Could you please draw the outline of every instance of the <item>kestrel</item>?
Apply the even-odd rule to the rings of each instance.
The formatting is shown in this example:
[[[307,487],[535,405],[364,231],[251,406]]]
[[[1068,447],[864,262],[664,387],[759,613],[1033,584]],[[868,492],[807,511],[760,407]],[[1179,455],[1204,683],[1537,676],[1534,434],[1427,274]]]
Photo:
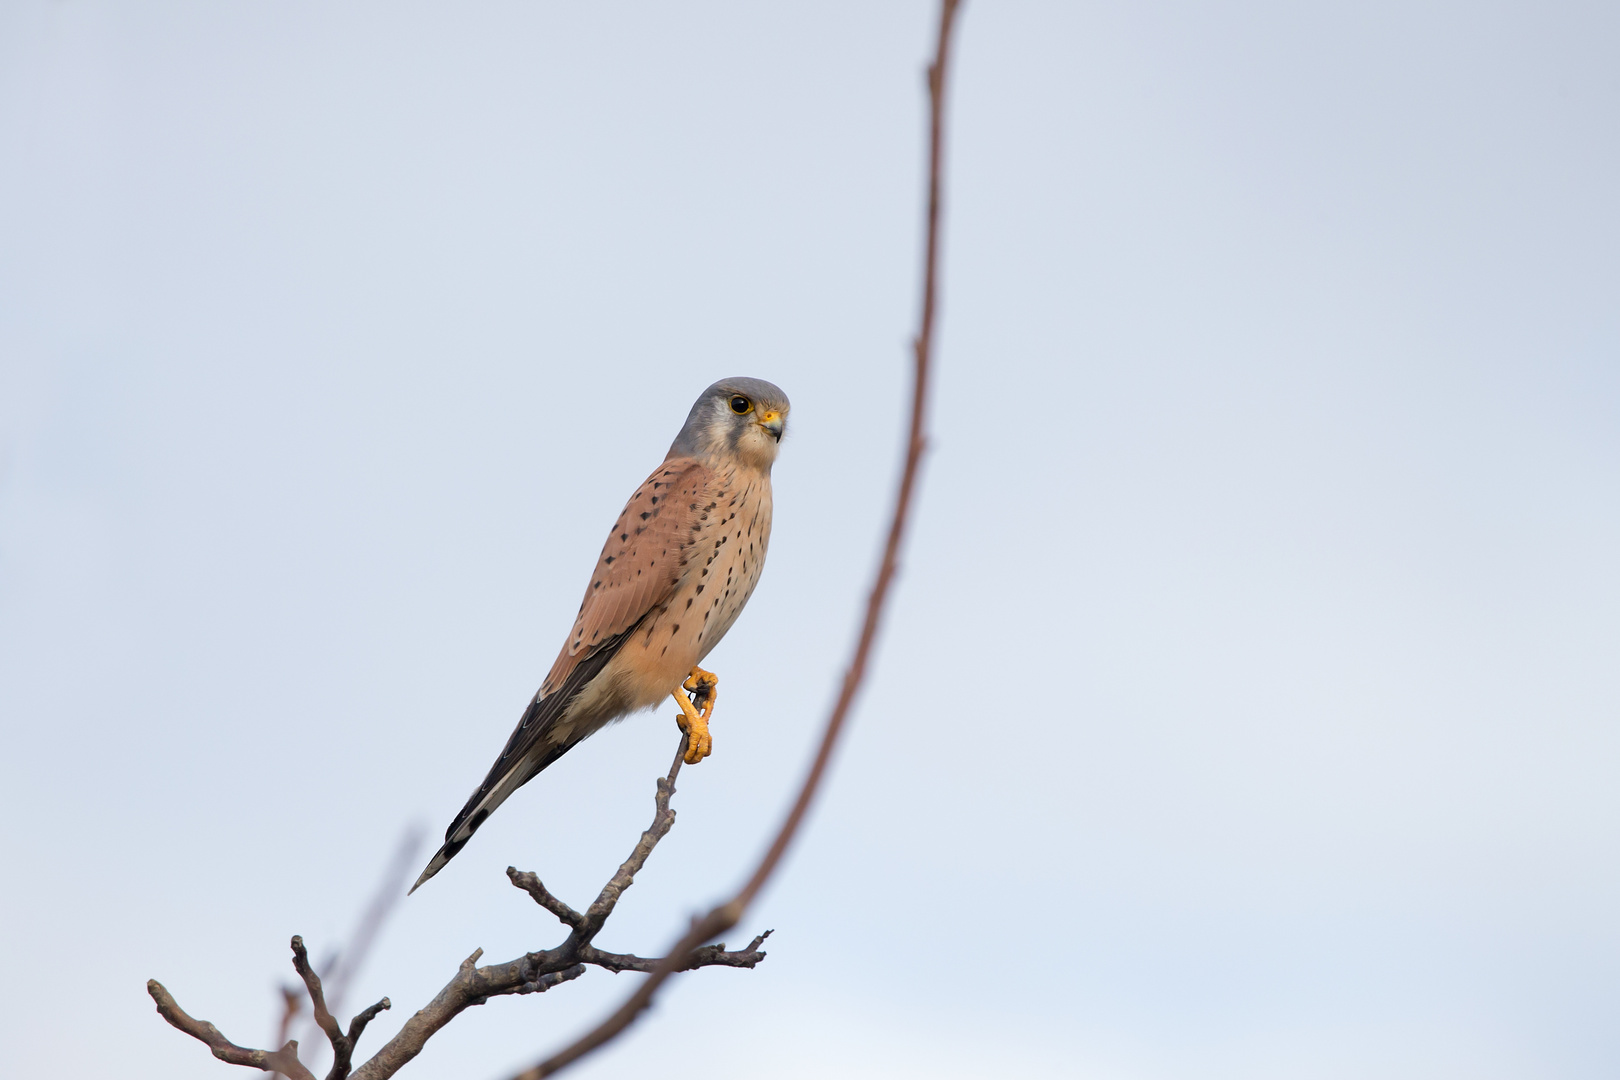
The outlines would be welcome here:
[[[785,394],[769,381],[734,377],[713,384],[697,399],[662,464],[636,490],[615,523],[591,575],[577,618],[554,664],[480,787],[451,822],[443,843],[412,888],[412,892],[449,863],[492,812],[514,792],[582,740],[609,723],[673,697],[681,709],[678,725],[690,737],[684,761],[693,765],[711,753],[709,726],[716,698],[717,677],[697,666],[733,625],[759,581],[771,529],[771,471],[791,406]]]

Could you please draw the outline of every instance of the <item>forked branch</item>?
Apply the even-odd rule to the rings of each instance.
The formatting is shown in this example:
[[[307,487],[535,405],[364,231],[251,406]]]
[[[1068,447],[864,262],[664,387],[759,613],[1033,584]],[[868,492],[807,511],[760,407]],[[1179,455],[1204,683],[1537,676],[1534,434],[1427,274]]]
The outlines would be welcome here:
[[[230,1042],[213,1024],[192,1018],[177,1004],[165,988],[155,980],[149,980],[147,988],[161,1014],[171,1025],[207,1044],[216,1057],[229,1063],[253,1067],[287,1076],[291,1080],[315,1080],[313,1073],[298,1059],[298,1042],[290,1039],[277,1051],[267,1051],[242,1047]],[[367,1025],[382,1011],[391,1007],[387,997],[354,1016],[346,1035],[327,1008],[320,979],[309,963],[302,937],[294,936],[291,941],[295,969],[302,978],[313,1005],[315,1018],[333,1046],[334,1060],[326,1080],[344,1080],[349,1076],[354,1045]]]
[[[583,914],[553,895],[534,873],[507,868],[508,879],[569,928],[566,939],[553,949],[528,953],[507,963],[478,967],[483,950],[476,950],[432,1001],[414,1015],[368,1062],[351,1072],[354,1048],[366,1027],[390,1003],[386,998],[355,1016],[345,1032],[328,1008],[321,980],[310,963],[301,937],[292,938],[293,963],[311,1002],[316,1023],[332,1045],[334,1062],[326,1080],[385,1080],[420,1053],[430,1037],[467,1008],[483,1004],[493,997],[539,993],[581,976],[589,965],[612,971],[653,972],[666,958],[607,952],[592,944],[654,849],[673,827],[676,812],[669,806],[688,742],[683,734],[668,775],[658,778],[653,822]],[[147,984],[162,1016],[173,1026],[205,1043],[221,1061],[282,1073],[292,1080],[316,1080],[298,1057],[298,1043],[292,1039],[276,1052],[242,1047],[230,1042],[214,1025],[189,1017],[158,982]],[[682,970],[715,966],[752,968],[766,957],[761,948],[768,931],[740,950],[726,951],[724,943],[700,949],[683,958]]]

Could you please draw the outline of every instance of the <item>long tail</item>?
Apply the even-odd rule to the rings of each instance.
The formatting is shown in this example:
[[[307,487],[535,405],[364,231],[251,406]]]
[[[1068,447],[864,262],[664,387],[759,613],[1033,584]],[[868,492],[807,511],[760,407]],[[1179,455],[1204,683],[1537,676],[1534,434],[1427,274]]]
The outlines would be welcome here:
[[[444,841],[407,894],[412,893],[441,870],[462,849],[485,820],[514,792],[576,745],[579,740],[575,739],[552,747],[542,754],[516,763],[502,773],[497,772],[506,763],[504,754],[484,783],[469,799],[447,828]]]
[[[562,756],[590,731],[559,741],[554,737],[558,721],[575,698],[605,667],[636,627],[604,642],[574,668],[556,691],[532,699],[502,752],[481,784],[447,828],[445,840],[410,890],[411,894],[446,865],[464,846],[485,820],[516,790]]]

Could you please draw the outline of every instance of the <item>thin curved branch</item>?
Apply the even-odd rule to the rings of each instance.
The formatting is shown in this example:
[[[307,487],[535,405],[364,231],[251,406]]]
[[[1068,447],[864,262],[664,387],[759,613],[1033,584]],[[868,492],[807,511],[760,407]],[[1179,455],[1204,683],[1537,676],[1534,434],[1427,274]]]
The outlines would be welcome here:
[[[310,964],[304,941],[300,935],[294,935],[291,940],[295,970],[304,982],[312,1004],[314,1019],[322,1031],[335,1046],[344,1036],[338,1021],[328,1010],[321,980]]]
[[[686,964],[679,970],[690,970],[710,966],[724,966],[752,968],[768,955],[759,948],[774,931],[768,930],[756,936],[748,946],[739,951],[727,951],[724,942],[698,948],[688,955]],[[665,958],[645,958],[630,954],[615,954],[588,947],[582,953],[582,959],[589,963],[614,972],[633,971],[650,974],[663,962]]]
[[[919,331],[913,342],[914,372],[909,438],[882,560],[869,595],[858,639],[843,678],[839,696],[825,724],[821,744],[790,811],[756,869],[739,892],[697,921],[650,975],[616,1011],[571,1044],[517,1076],[513,1080],[537,1080],[554,1074],[618,1036],[635,1022],[670,976],[684,969],[703,943],[735,927],[776,869],[794,839],[816,795],[851,708],[863,682],[899,560],[927,438],[926,423],[936,313],[942,192],[942,144],[947,63],[960,0],[942,0],[934,59],[926,74],[931,108],[923,292]]]
[[[280,1050],[272,1051],[242,1047],[231,1042],[211,1023],[193,1018],[180,1007],[162,984],[153,979],[147,982],[148,993],[155,1001],[159,1014],[175,1028],[207,1044],[216,1058],[227,1063],[257,1068],[269,1072],[279,1072],[293,1080],[315,1080],[314,1075],[297,1059],[298,1042],[289,1039]]]
[[[513,885],[528,892],[535,902],[553,914],[565,925],[575,930],[584,923],[586,917],[549,892],[535,873],[527,871],[519,871],[509,866],[506,872]]]

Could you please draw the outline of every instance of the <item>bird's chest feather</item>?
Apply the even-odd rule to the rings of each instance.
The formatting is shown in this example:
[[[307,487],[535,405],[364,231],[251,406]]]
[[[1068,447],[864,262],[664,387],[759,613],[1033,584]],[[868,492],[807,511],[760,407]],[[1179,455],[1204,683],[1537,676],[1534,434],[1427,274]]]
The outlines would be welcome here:
[[[772,505],[769,475],[746,474],[733,480],[733,487],[717,500],[717,513],[702,536],[696,554],[702,556],[697,578],[691,587],[694,610],[702,610],[703,623],[693,643],[697,646],[697,660],[701,660],[733,625],[757,585],[763,567],[770,534]]]
[[[768,474],[739,470],[721,474],[697,513],[690,542],[683,553],[683,573],[669,602],[649,619],[626,647],[640,654],[632,663],[646,674],[646,695],[652,702],[667,694],[721,639],[737,619],[759,580],[771,529],[771,494]]]

